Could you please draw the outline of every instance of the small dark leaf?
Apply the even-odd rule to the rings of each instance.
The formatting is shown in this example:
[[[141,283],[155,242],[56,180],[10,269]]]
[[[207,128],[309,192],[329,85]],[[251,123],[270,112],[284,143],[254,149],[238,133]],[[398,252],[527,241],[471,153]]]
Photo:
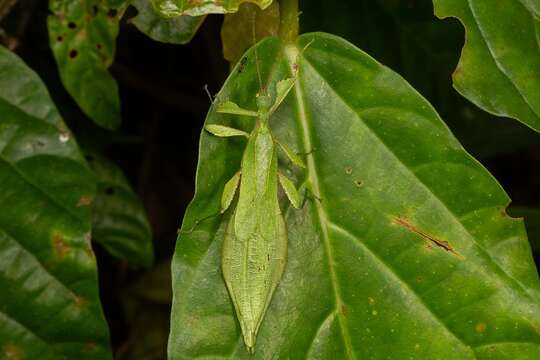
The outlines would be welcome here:
[[[145,210],[138,196],[132,189],[120,168],[105,158],[93,153],[90,163],[97,177],[98,191],[93,207],[93,239],[107,249],[113,256],[127,260],[131,265],[149,267],[153,261],[152,235],[150,225],[146,216]]]
[[[279,30],[280,22],[279,6],[277,2],[273,2],[268,8],[261,10],[257,5],[248,3],[241,5],[237,13],[227,14],[226,13],[221,32],[224,58],[230,62],[232,67],[241,59],[246,50],[262,39],[269,36],[277,36]],[[253,34],[253,26],[255,26],[255,34]],[[238,71],[242,70],[241,66]]]
[[[50,0],[50,9],[53,14],[48,17],[49,40],[64,86],[87,116],[100,126],[109,129],[116,129],[120,124],[120,103],[117,83],[107,70],[114,60],[119,18],[126,6],[124,1],[115,1],[122,4],[121,8],[109,8],[98,0],[82,1],[60,0]]]

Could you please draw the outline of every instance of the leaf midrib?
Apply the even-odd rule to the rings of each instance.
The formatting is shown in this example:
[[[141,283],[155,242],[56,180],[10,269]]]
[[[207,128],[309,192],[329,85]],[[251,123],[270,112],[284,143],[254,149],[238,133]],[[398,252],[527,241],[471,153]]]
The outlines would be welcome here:
[[[343,304],[341,293],[335,269],[334,256],[328,232],[328,225],[329,221],[325,210],[320,202],[315,201],[315,207],[319,220],[328,261],[328,263],[335,300],[335,307],[333,311],[337,316],[347,353],[348,358],[352,360],[356,360],[356,355],[352,346],[351,338],[347,328],[343,314],[340,310]],[[321,191],[314,161],[313,153],[310,154],[312,147],[309,125],[305,110],[305,105],[299,84],[295,85],[295,94],[298,107],[300,123],[302,129],[304,153],[308,154],[307,159],[307,169],[309,181],[313,191],[317,196],[321,196]],[[291,45],[286,45],[285,52],[291,72],[294,73],[294,64],[299,53],[298,49]]]
[[[8,241],[11,240],[17,244],[21,250],[23,252],[32,258],[40,268],[40,270],[49,276],[54,281],[62,287],[67,293],[75,299],[77,296],[72,289],[53,274],[47,270],[41,261],[31,252],[26,248],[13,236],[9,233],[3,228],[0,228],[0,231],[4,233],[8,237]],[[48,342],[37,334],[36,330],[32,329],[10,314],[9,314],[3,310],[0,312],[12,321],[20,325],[26,331],[34,336],[42,342],[52,349],[53,353],[58,353],[57,350],[52,347],[52,343]],[[51,314],[49,318],[56,316],[56,314]]]
[[[405,167],[449,213],[474,242],[501,271],[519,287],[523,291],[525,295],[531,298],[531,294],[524,287],[522,283],[509,274],[492,258],[490,253],[482,246],[481,246],[465,227],[459,222],[458,218],[432,190],[418,178],[416,174],[411,171],[405,166]],[[328,230],[328,225],[332,224],[328,219],[325,209],[321,204],[317,203],[316,206],[323,231],[323,235],[329,256],[329,264],[333,281],[336,282],[335,272],[333,268],[333,261],[331,247],[329,243]],[[311,138],[309,132],[309,125],[305,113],[305,107],[299,86],[296,86],[296,91],[297,99],[300,111],[300,120],[303,131],[305,152],[308,153],[311,148]],[[313,156],[309,156],[307,161],[308,175],[314,190],[318,196],[322,196],[320,189]],[[413,290],[411,292],[429,313],[451,334],[461,343],[465,346],[469,346],[447,327],[445,323],[419,298]],[[357,112],[347,103],[335,89],[328,85],[328,86],[337,98],[360,120],[361,119]],[[379,137],[365,122],[362,122],[374,137],[401,163],[401,161],[397,156]],[[324,77],[304,56],[303,61],[324,80]],[[341,318],[340,310],[335,310],[338,317],[341,329],[343,333],[345,320]],[[339,289],[334,285],[336,300],[342,303],[340,296]],[[391,268],[390,268],[376,256],[375,257],[390,271],[395,274]],[[403,284],[408,285],[397,274],[396,276]],[[289,56],[290,62],[294,60],[294,56]]]

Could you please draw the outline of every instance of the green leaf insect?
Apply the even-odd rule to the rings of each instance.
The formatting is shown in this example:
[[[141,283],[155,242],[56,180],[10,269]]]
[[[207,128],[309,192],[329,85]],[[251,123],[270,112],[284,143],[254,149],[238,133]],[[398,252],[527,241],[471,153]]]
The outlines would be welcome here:
[[[220,125],[207,125],[206,130],[218,137],[244,136],[248,139],[241,163],[241,168],[225,185],[221,202],[221,213],[225,212],[233,202],[236,193],[239,187],[239,197],[225,232],[222,254],[222,272],[240,324],[248,352],[253,353],[258,331],[285,268],[287,256],[287,229],[278,201],[278,182],[295,208],[301,207],[300,196],[292,181],[278,171],[278,147],[296,166],[305,167],[302,159],[287,146],[278,142],[273,135],[269,126],[270,118],[293,88],[296,81],[295,77],[279,81],[276,86],[276,95],[274,99],[265,89],[259,92],[256,99],[258,111],[252,111],[240,108],[237,104],[227,101],[217,105],[216,111],[220,113],[247,116],[256,120],[256,124],[250,133]]]

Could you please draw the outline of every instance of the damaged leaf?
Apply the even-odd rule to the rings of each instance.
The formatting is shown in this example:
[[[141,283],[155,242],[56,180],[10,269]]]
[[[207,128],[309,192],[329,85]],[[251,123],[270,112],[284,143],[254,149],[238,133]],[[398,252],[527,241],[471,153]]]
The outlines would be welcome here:
[[[293,92],[269,121],[277,141],[288,143],[296,154],[305,154],[306,170],[298,170],[284,157],[279,165],[295,184],[303,184],[309,191],[303,208],[289,211],[285,194],[281,192],[281,203],[288,230],[288,263],[259,331],[255,354],[250,357],[244,348],[238,322],[220,270],[222,241],[228,217],[219,215],[222,188],[238,169],[245,142],[224,141],[202,132],[196,194],[185,216],[172,266],[174,296],[168,354],[170,359],[191,359],[217,357],[240,359],[290,358],[295,359],[421,359],[540,358],[540,285],[522,221],[504,215],[509,199],[495,179],[461,147],[429,103],[401,77],[343,39],[323,33],[301,35],[295,46],[285,46],[278,38],[269,38],[257,45],[263,86],[291,77],[295,68],[300,73]],[[238,64],[218,95],[218,101],[229,100],[248,110],[256,107],[253,95],[259,88],[253,48],[244,64]],[[207,124],[218,123],[250,132],[249,118],[217,113],[214,105],[207,114]]]

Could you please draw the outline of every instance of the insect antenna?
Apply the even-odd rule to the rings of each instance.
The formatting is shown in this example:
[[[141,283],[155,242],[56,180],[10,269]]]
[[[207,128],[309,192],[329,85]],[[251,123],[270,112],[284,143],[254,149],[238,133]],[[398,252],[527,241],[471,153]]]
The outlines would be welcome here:
[[[262,83],[262,79],[259,65],[258,50],[256,46],[255,49],[255,59],[258,78],[259,84],[259,91],[264,93],[264,89]],[[252,18],[252,38],[253,46],[255,46],[257,42],[256,39],[256,12],[254,12]]]

